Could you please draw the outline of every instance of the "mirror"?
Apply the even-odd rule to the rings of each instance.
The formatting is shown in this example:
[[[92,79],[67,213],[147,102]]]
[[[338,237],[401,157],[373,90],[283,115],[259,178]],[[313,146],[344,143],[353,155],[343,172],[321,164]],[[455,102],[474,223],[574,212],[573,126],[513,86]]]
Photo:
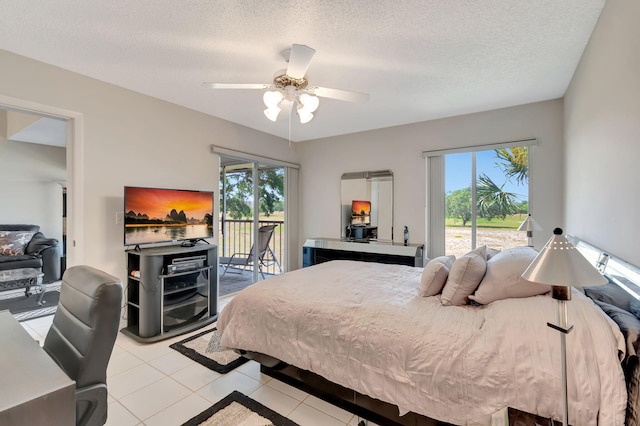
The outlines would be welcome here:
[[[389,169],[380,171],[373,171],[349,173],[343,174],[341,178],[341,238],[356,241],[393,241],[393,174]]]

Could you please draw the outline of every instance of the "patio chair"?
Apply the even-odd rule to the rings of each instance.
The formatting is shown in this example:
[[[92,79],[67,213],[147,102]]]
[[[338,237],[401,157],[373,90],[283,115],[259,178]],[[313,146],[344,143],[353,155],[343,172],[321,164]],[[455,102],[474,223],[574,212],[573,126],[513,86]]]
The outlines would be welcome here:
[[[271,248],[269,246],[274,230],[277,224],[272,225],[267,225],[259,227],[258,242],[258,268],[263,279],[266,279],[262,268],[275,264],[282,274],[282,268]],[[229,268],[240,270],[241,273],[245,270],[252,270],[255,264],[253,254],[255,250],[253,244],[249,253],[235,253],[230,257],[220,257],[220,265],[225,268],[221,277],[224,277]]]

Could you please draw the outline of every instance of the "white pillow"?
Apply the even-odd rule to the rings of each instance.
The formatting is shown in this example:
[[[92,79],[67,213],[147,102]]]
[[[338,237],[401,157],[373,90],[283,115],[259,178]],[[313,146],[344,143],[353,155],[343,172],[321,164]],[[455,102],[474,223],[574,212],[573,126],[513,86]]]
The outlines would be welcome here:
[[[545,285],[524,280],[521,276],[537,255],[538,253],[531,247],[524,246],[507,249],[493,256],[487,263],[486,273],[474,295],[469,296],[470,299],[482,304],[488,304],[494,301],[510,298],[518,298],[529,297],[546,293],[551,290],[550,286]]]
[[[477,248],[465,254],[467,255],[476,254],[482,257],[486,260],[487,260],[488,256],[487,250],[487,246],[486,245],[478,247]]]
[[[483,246],[456,259],[450,270],[448,278],[441,295],[441,303],[444,305],[464,305],[468,304],[468,296],[472,294],[476,289],[484,276],[487,264],[486,257],[486,248]]]
[[[486,261],[487,260],[489,260],[500,252],[500,250],[487,247],[486,249],[487,253]]]
[[[441,256],[430,260],[423,270],[419,291],[422,297],[433,296],[441,292],[449,275],[449,271],[455,260],[455,256]]]
[[[468,254],[474,253],[482,256],[487,260],[491,259],[494,256],[500,252],[500,250],[498,249],[490,248],[485,245],[483,245],[467,253]]]

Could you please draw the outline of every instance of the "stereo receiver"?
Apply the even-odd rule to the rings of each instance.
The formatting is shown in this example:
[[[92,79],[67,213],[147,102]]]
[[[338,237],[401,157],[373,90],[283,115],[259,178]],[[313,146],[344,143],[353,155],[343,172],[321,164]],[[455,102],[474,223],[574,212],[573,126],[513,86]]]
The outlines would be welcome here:
[[[171,264],[167,265],[167,273],[171,274],[174,273],[186,272],[196,270],[204,267],[207,258],[204,254],[200,256],[184,257],[177,259],[172,260]]]

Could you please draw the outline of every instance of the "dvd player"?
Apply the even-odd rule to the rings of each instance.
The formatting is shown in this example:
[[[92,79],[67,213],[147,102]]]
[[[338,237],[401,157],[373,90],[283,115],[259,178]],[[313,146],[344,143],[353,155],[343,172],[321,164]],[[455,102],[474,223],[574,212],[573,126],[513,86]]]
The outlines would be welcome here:
[[[171,264],[167,266],[167,274],[185,272],[196,270],[204,267],[207,257],[203,255],[199,256],[185,257],[177,259],[173,259]]]

